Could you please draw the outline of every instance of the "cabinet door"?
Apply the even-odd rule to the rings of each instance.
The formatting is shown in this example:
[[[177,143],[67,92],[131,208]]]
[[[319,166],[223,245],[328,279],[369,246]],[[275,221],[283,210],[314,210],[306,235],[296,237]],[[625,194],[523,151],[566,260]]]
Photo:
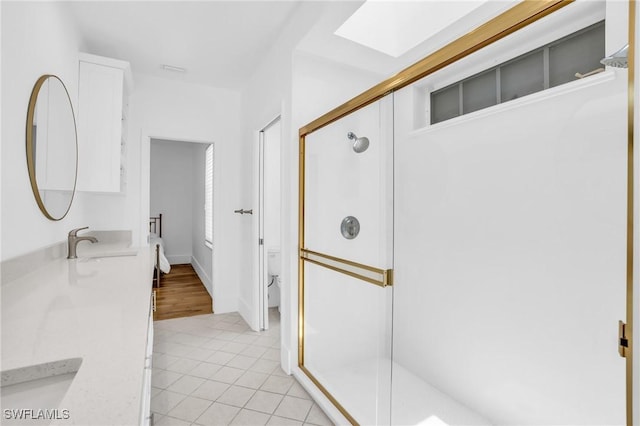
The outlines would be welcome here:
[[[140,426],[148,426],[152,424],[151,401],[151,380],[154,332],[153,323],[153,309],[151,309],[149,314],[148,327],[144,367],[142,398],[140,421]],[[153,306],[156,303],[152,301]]]
[[[103,192],[120,192],[120,157],[122,128],[121,124],[123,101],[123,73],[122,69],[80,61],[78,131],[79,141],[78,190],[82,191]]]

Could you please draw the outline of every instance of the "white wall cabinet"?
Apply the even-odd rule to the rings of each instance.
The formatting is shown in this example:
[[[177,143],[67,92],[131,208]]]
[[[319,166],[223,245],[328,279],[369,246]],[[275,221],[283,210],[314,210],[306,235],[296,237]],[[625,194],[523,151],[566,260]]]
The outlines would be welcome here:
[[[124,192],[126,186],[126,149],[128,96],[132,87],[132,80],[129,62],[80,53],[79,60],[78,140],[79,150],[78,179],[77,186],[78,191],[110,193]]]

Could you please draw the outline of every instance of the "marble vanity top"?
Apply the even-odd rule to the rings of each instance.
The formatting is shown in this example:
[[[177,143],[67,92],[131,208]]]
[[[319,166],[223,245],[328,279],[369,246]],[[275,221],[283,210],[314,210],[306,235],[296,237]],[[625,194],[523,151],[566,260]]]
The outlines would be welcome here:
[[[69,412],[69,419],[53,420],[51,424],[102,425],[138,425],[140,419],[145,353],[153,269],[153,251],[150,247],[135,248],[120,242],[89,243],[85,241],[78,245],[78,259],[68,260],[64,257],[53,258],[34,266],[30,271],[17,273],[14,268],[2,273],[1,300],[1,366],[4,371],[66,359],[82,358],[81,366],[58,408]],[[50,407],[15,407],[37,409]]]

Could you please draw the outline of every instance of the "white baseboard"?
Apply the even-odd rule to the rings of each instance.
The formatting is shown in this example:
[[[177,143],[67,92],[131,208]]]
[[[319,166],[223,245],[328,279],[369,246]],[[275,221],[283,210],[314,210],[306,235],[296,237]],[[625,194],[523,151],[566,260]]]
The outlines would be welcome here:
[[[213,299],[212,283],[211,279],[207,273],[197,260],[193,255],[191,258],[191,263],[198,276],[203,283],[208,292]]]
[[[171,265],[180,264],[187,264],[191,263],[191,255],[167,255],[165,254],[167,259]]]
[[[257,319],[254,314],[253,310],[249,304],[241,297],[238,298],[239,303],[239,307],[238,311],[250,327],[255,331],[259,331],[259,325]]]
[[[291,352],[288,348],[284,347],[281,343],[280,352],[281,350],[281,367],[285,373],[290,375],[292,374],[291,361]]]

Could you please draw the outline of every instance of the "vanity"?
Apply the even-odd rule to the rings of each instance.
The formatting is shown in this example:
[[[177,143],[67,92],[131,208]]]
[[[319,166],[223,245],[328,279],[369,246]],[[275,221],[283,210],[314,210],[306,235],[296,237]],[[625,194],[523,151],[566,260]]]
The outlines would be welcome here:
[[[131,247],[131,231],[98,231],[77,235],[83,224],[72,224],[68,240],[1,262],[1,332],[2,338],[0,403],[2,410],[0,423],[4,425],[149,425],[151,421],[150,405],[154,302],[152,288],[155,254],[153,247]],[[77,178],[79,166],[92,169],[91,155],[79,162],[76,117],[67,88],[59,77],[47,73],[36,80],[30,97],[26,125],[26,156],[28,173],[35,202],[46,219],[53,221],[63,220],[69,212],[77,189],[107,192],[121,190],[121,148],[124,144],[119,133],[102,131],[106,128],[120,129],[123,104],[123,69],[108,70],[108,76],[120,90],[100,90],[105,84],[100,78],[107,67],[95,58],[84,55],[81,62],[81,132],[83,147],[108,145],[113,155],[100,154],[99,158],[111,166],[101,171],[96,166],[96,176],[107,176],[110,185],[98,186],[100,180],[80,182]],[[117,100],[110,104],[98,96],[83,95],[87,92],[110,95],[115,92]],[[96,138],[94,134],[116,136],[105,140]],[[111,111],[111,115],[99,114],[103,107]]]
[[[3,262],[1,295],[3,411],[1,424],[17,424],[136,425],[149,423],[151,356],[153,341],[152,303],[153,251],[150,247],[133,248],[125,241],[114,238],[107,232],[92,233],[100,242],[94,245],[84,242],[78,245],[78,259],[66,259],[66,242],[33,253]],[[14,393],[11,385],[26,379],[33,385],[25,397],[17,399],[19,406],[7,406],[11,394],[23,392],[16,384]],[[10,418],[21,414],[6,411],[9,409],[35,410],[22,416],[50,415],[52,419],[50,423],[43,420],[14,422]],[[48,413],[36,413],[37,409],[48,409]],[[47,403],[55,406],[34,405]]]
[[[155,253],[151,247],[131,247],[131,231],[100,231],[76,233],[88,225],[73,218],[67,222],[70,230],[67,241],[60,234],[60,242],[2,262],[0,266],[1,332],[2,337],[0,399],[2,424],[73,425],[147,425],[151,424],[151,358],[153,350],[153,311],[155,303],[152,290]],[[79,54],[79,111],[75,111],[67,87],[60,77],[45,73],[35,81],[29,100],[25,130],[26,165],[35,203],[45,218],[53,222],[65,220],[70,210],[77,190],[101,193],[123,192],[125,184],[126,130],[128,95],[132,85],[129,63],[85,54]]]

